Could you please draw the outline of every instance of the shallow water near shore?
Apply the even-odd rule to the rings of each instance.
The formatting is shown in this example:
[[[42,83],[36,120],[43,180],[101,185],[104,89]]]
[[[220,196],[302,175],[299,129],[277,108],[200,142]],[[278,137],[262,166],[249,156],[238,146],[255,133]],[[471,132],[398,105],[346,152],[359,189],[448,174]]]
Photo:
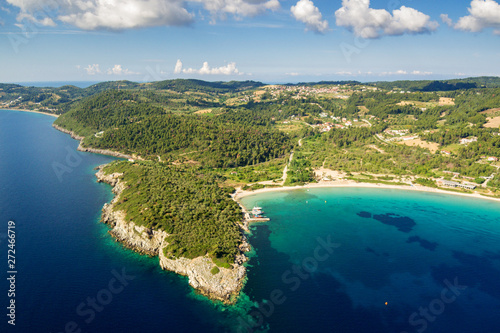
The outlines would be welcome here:
[[[76,151],[79,142],[50,127],[55,118],[39,114],[0,110],[0,252],[6,264],[7,245],[5,235],[9,219],[16,221],[16,328],[10,327],[3,313],[2,332],[64,332],[72,323],[83,332],[239,332],[258,331],[281,332],[499,332],[500,288],[500,203],[492,201],[421,192],[357,188],[317,189],[267,193],[246,197],[241,200],[247,207],[262,206],[272,221],[264,224],[253,224],[250,239],[253,248],[248,266],[248,280],[239,303],[230,307],[212,302],[196,294],[184,278],[159,268],[158,259],[139,255],[122,247],[107,234],[108,228],[99,221],[102,205],[113,198],[110,185],[96,183],[94,168],[115,158]],[[7,306],[5,275],[6,270],[2,268],[0,305]],[[122,276],[122,284],[117,284],[116,275]],[[93,298],[98,302],[96,309],[91,304]],[[429,311],[421,315],[420,308]]]
[[[262,206],[271,222],[264,224],[254,224],[250,242],[257,248],[257,262],[250,270],[246,290],[257,303],[267,299],[260,311],[271,332],[326,331],[349,332],[500,332],[500,278],[500,204],[493,201],[422,192],[357,188],[320,188],[258,194],[242,198],[245,207]],[[270,306],[273,295],[277,290],[283,294]]]

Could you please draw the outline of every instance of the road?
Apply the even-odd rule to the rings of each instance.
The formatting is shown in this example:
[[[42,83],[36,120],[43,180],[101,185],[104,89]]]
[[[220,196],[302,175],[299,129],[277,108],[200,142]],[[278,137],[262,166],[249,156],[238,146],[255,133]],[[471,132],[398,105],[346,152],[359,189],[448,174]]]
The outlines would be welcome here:
[[[287,177],[288,166],[290,165],[293,159],[294,152],[292,150],[289,160],[289,162],[285,167],[283,171],[283,175],[282,177],[283,181],[282,181],[281,185],[284,185],[286,181]],[[300,144],[300,139],[299,141],[299,146]]]

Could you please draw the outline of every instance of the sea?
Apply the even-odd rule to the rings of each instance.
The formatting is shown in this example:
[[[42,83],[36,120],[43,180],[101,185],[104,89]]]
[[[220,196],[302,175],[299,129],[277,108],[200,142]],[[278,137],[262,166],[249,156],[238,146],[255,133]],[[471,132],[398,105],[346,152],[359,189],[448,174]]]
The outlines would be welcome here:
[[[227,306],[198,295],[189,285],[186,278],[160,269],[157,258],[139,255],[123,247],[109,236],[107,226],[100,222],[101,206],[113,198],[110,185],[95,182],[95,167],[114,161],[112,157],[76,151],[79,142],[52,128],[54,118],[46,115],[16,111],[0,110],[0,284],[1,332],[293,332],[393,332],[397,333],[430,332],[500,332],[500,202],[442,194],[372,188],[329,188],[262,193],[242,198],[245,207],[261,206],[271,222],[253,224],[248,238],[252,246],[248,263],[248,278],[237,305]]]

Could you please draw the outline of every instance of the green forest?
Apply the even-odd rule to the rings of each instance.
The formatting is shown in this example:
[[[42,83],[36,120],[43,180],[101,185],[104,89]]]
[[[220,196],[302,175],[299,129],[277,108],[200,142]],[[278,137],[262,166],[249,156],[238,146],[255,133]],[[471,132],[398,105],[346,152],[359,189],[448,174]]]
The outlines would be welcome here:
[[[234,262],[237,248],[241,241],[239,226],[242,215],[241,208],[229,196],[235,189],[221,185],[225,179],[217,174],[196,168],[183,166],[175,166],[151,162],[142,162],[130,163],[123,161],[114,163],[105,167],[105,173],[110,174],[116,172],[123,173],[122,179],[127,185],[114,209],[125,211],[127,220],[154,229],[161,229],[168,232],[166,254],[172,258],[193,258],[209,254],[215,262],[227,267]]]

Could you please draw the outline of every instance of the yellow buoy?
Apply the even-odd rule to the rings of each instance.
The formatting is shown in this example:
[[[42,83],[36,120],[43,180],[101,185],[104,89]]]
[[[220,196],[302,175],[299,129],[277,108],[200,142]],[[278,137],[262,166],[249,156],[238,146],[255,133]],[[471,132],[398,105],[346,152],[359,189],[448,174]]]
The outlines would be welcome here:
[[[386,307],[388,304],[388,302],[385,302]]]

